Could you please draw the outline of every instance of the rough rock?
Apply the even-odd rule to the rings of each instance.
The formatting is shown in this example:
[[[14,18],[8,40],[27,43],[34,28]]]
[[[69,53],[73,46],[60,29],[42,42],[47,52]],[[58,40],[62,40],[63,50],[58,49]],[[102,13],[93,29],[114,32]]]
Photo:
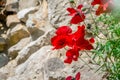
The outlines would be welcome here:
[[[0,73],[0,80],[6,80],[8,76],[6,74]]]
[[[19,10],[20,10],[32,7],[38,6],[40,4],[39,1],[40,0],[30,0],[32,1],[26,0],[20,0],[19,3]]]
[[[14,75],[16,73],[14,71],[17,65],[16,62],[16,60],[11,60],[9,63],[4,66],[5,67],[0,68],[0,76],[4,75],[3,78],[6,78],[7,76],[7,78]],[[8,79],[4,79],[2,80],[6,80]],[[1,76],[0,79],[2,78]]]
[[[4,51],[6,46],[6,42],[4,38],[0,37],[0,52]]]
[[[28,16],[28,20],[26,21],[26,25],[28,28],[32,28],[30,27],[35,28],[33,27],[39,28],[45,25],[46,23],[47,21],[48,23],[48,9],[47,2],[44,0],[43,1],[40,6],[38,10],[39,11],[34,12],[36,13],[30,14]]]
[[[69,0],[47,0],[48,4],[48,15],[50,23],[54,25],[54,27],[58,27],[64,25],[68,25],[70,20],[70,16],[69,18],[68,13],[66,10],[69,6],[70,8],[70,5]]]
[[[5,10],[8,12],[14,12],[14,13],[18,12],[18,6],[19,8],[18,1],[19,0],[7,0]]]
[[[9,43],[9,47],[10,46],[14,45],[21,40],[23,38],[31,36],[30,35],[25,26],[21,24],[17,24],[14,28],[12,28],[8,34]]]
[[[16,58],[16,56],[17,56],[19,51],[23,49],[28,43],[30,43],[31,38],[29,36],[28,38],[24,38],[20,40],[17,44],[13,46],[8,49],[8,56],[12,59]]]
[[[31,14],[37,11],[38,9],[38,7],[30,7],[32,8],[27,8],[22,10],[17,13],[18,18],[22,21],[25,22],[26,22],[26,21],[28,18],[28,14]]]
[[[53,57],[55,57],[55,55],[54,55],[57,51],[50,52],[50,51],[52,47],[50,46],[45,46],[43,47],[36,52],[30,56],[26,62],[18,66],[15,71],[15,76],[11,77],[8,79],[6,80],[34,80],[32,79],[37,80],[49,80],[49,79],[49,74],[54,75],[53,74],[55,71],[55,73],[59,73],[61,70],[61,69],[65,68],[64,67],[63,61],[62,63],[59,59]],[[49,61],[52,61],[52,59],[56,59],[57,62],[54,62],[56,61],[50,63],[50,65],[47,65],[47,69],[50,71],[48,75],[48,72],[46,74],[45,71],[42,69],[44,69],[43,66],[44,63],[50,59],[48,58],[53,58]],[[53,64],[55,63],[55,65],[51,65]],[[51,56],[51,57],[48,56],[52,55]],[[54,71],[53,73],[52,71],[53,71]],[[61,75],[60,73],[59,75]],[[56,69],[53,69],[54,68]]]
[[[30,56],[32,54],[38,50],[43,46],[48,45],[50,44],[50,40],[53,34],[54,30],[55,29],[51,27],[51,29],[48,25],[47,27],[46,25],[47,29],[45,28],[43,28],[49,31],[45,31],[47,32],[43,34],[45,35],[40,36],[37,40],[33,41],[30,43],[25,47],[23,48],[25,49],[23,49],[19,52],[17,57],[16,57],[18,65],[19,64],[20,64],[27,60]]]
[[[20,23],[20,21],[17,16],[16,14],[14,15],[9,15],[7,18],[7,20],[6,25],[10,27],[13,26],[18,25],[16,24]]]
[[[47,2],[44,0],[41,5],[40,4],[39,10],[32,14],[28,14],[28,20],[26,21],[26,25],[28,29],[31,34],[32,40],[34,41],[35,40],[45,33],[46,31],[48,27],[46,26],[52,25],[47,23],[49,23],[47,19],[48,19],[48,13],[47,9],[48,11],[47,6]],[[46,28],[46,29],[44,29],[44,25]]]

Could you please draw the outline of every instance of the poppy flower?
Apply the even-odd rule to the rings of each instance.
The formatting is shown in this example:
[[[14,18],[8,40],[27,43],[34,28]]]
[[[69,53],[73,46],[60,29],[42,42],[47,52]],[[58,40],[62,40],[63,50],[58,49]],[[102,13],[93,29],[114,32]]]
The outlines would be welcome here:
[[[54,47],[53,49],[58,49],[62,48],[66,46],[69,40],[67,39],[69,39],[68,36],[64,35],[59,35],[61,36],[53,36],[55,37],[51,38],[51,42]]]
[[[68,26],[62,26],[58,28],[56,32],[57,35],[67,35],[71,33],[72,33],[72,29]]]
[[[69,76],[65,79],[67,80],[80,80],[80,76],[81,76],[80,72],[78,72],[75,77]]]
[[[84,5],[80,5],[76,8],[78,9],[71,8],[67,8],[67,10],[70,14],[68,15],[72,16],[72,18],[70,22],[72,24],[77,24],[83,21],[84,21],[85,17],[85,16],[81,9],[83,6]]]
[[[96,12],[96,15],[101,15],[99,14],[111,12],[113,5],[112,0],[94,0],[91,4],[92,6],[93,4],[93,6],[98,4],[99,6]]]
[[[73,61],[71,60],[77,61],[79,56],[79,51],[76,49],[71,49],[67,51],[66,54],[67,58],[63,61],[66,63],[70,63],[69,64]]]

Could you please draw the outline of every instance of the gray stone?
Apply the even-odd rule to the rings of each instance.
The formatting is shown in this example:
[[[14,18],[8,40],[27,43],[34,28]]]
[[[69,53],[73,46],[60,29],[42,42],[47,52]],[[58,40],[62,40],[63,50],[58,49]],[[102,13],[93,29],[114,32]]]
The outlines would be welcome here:
[[[49,58],[51,59],[47,59],[49,60],[45,63],[44,68],[46,68],[46,70],[51,71],[56,71],[57,70],[65,67],[63,62],[58,58]]]
[[[0,56],[0,67],[2,67],[7,64],[9,60],[7,56],[5,55],[7,54],[1,53]]]

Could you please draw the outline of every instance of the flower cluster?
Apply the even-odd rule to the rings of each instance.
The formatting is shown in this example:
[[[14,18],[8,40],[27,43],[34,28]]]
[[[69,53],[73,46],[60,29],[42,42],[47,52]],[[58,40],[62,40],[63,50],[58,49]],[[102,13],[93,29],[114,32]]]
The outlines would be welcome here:
[[[113,5],[113,1],[111,0],[92,0],[94,1],[90,4],[94,6],[95,5],[99,5],[99,6],[96,12],[96,15],[101,15],[99,14],[111,12]]]
[[[52,39],[51,37],[51,42],[54,47],[53,50],[56,49],[60,49],[65,47],[68,46],[69,48],[66,52],[66,59],[64,61],[65,63],[69,63],[69,64],[73,62],[71,61],[77,61],[79,56],[79,51],[84,50],[89,50],[93,49],[92,43],[94,43],[94,38],[88,39],[90,40],[86,39],[85,38],[85,25],[81,25],[81,26],[79,25],[77,31],[75,32],[73,32],[71,28],[68,26],[62,26],[57,29],[56,34]],[[67,8],[67,10],[70,14],[68,15],[73,17],[72,18],[70,22],[72,24],[80,24],[78,23],[83,22],[85,18],[85,16],[81,9],[82,9],[83,5],[80,5],[76,8],[78,9],[71,8]]]
[[[77,61],[79,56],[79,51],[82,50],[89,50],[93,49],[93,47],[91,43],[94,43],[94,39],[92,38],[89,40],[85,39],[85,27],[83,24],[82,26],[78,26],[78,28],[76,32],[72,33],[72,29],[68,26],[62,26],[58,28],[56,32],[56,36],[54,36],[51,40],[51,42],[54,47],[53,49],[60,49],[66,46],[70,47],[68,51],[66,53],[67,58],[66,58],[64,62],[66,63],[70,63],[74,60],[75,61]]]

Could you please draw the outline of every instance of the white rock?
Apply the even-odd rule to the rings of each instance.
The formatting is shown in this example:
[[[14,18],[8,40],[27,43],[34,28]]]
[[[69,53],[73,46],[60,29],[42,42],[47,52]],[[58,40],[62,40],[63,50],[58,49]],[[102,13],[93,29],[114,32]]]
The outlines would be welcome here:
[[[20,21],[17,16],[16,13],[15,15],[11,15],[7,16],[7,20],[6,24],[8,27],[13,26],[14,26],[19,23],[20,23]]]
[[[17,13],[18,18],[24,22],[26,22],[26,21],[28,18],[28,14],[33,13],[37,11],[37,7],[30,7],[32,8],[27,8],[22,10]]]

